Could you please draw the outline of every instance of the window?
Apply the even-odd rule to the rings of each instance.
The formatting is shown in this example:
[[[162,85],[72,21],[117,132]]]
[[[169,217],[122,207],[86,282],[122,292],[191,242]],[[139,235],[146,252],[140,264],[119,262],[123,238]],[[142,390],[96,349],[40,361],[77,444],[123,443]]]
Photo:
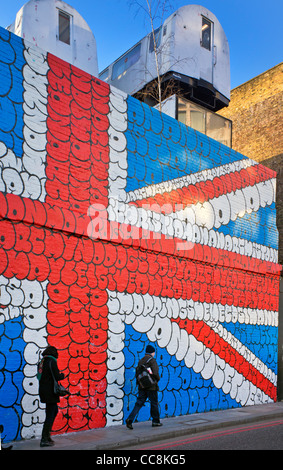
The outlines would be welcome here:
[[[211,25],[212,23],[210,21],[203,17],[202,20],[202,33],[201,46],[210,51],[211,49]]]
[[[136,63],[139,60],[140,56],[141,47],[141,43],[140,43],[132,49],[118,60],[113,66],[112,73],[112,79],[120,78],[125,74],[126,70]]]
[[[232,125],[231,121],[217,114],[183,98],[178,98],[177,120],[190,127],[227,146],[231,147],[232,143]]]
[[[156,48],[158,48],[160,44],[161,40],[161,33],[162,27],[160,27],[154,30],[155,41],[156,43]],[[153,52],[154,50],[154,44],[153,33],[151,33],[150,36],[149,48],[149,52]]]
[[[66,13],[62,11],[59,11],[59,40],[64,43],[70,45],[71,21],[71,16]]]
[[[196,130],[197,130],[202,133],[206,133],[206,115],[204,111],[196,109],[191,109],[190,112],[190,127],[191,127]]]
[[[108,68],[105,70],[100,74],[99,73],[99,78],[103,81],[107,81],[108,79],[109,72],[109,68]]]

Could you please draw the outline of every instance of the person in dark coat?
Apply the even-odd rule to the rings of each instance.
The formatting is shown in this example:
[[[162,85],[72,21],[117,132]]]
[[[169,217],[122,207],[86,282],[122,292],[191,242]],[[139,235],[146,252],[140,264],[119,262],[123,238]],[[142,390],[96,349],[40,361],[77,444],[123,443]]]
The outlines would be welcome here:
[[[40,401],[46,404],[46,417],[44,422],[40,444],[41,447],[52,446],[54,443],[50,436],[53,424],[58,412],[58,403],[60,400],[59,396],[54,393],[54,377],[56,381],[64,380],[64,374],[60,372],[57,365],[58,353],[57,349],[52,346],[48,346],[42,354],[43,358],[41,362],[41,376],[39,379],[39,391]]]
[[[138,366],[146,363],[149,359],[148,365],[151,369],[152,373],[152,376],[155,380],[155,382],[150,388],[144,389],[138,384],[138,397],[135,405],[132,411],[126,420],[126,425],[128,429],[133,429],[132,424],[139,411],[148,398],[150,402],[150,412],[152,419],[152,426],[162,426],[162,423],[160,423],[160,418],[158,400],[158,381],[160,380],[158,364],[154,358],[155,350],[153,346],[149,345],[146,348],[146,353],[144,357],[139,361]]]

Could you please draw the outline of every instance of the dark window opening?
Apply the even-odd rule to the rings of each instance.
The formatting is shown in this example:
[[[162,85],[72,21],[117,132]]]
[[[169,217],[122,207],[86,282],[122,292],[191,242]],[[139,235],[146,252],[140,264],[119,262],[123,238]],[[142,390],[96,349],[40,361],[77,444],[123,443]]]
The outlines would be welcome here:
[[[232,123],[231,121],[188,100],[178,97],[177,120],[192,128],[225,145],[231,148],[232,144]]]
[[[59,11],[59,40],[69,45],[70,45],[71,19],[69,15],[61,11]]]
[[[107,69],[101,72],[101,74],[99,74],[99,78],[103,81],[107,81],[108,80],[109,72],[109,68],[107,68]]]
[[[211,30],[212,30],[210,21],[203,17],[202,20],[202,35],[201,46],[210,51],[211,49]]]
[[[112,74],[112,80],[116,79],[116,78],[120,79],[124,74],[125,76],[126,71],[139,60],[141,51],[141,43],[137,45],[128,52],[123,56],[113,65]]]
[[[158,28],[153,31],[155,32],[150,34],[149,51],[149,52],[153,52],[154,50],[154,41],[153,34],[154,34],[156,46],[157,49],[160,45],[161,40],[161,36],[162,26]]]

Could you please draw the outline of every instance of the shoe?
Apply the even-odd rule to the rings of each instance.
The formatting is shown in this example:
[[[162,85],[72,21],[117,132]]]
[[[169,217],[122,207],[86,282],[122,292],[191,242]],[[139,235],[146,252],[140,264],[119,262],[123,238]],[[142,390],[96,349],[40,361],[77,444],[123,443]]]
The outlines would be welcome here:
[[[128,419],[126,419],[126,426],[127,428],[132,430],[133,429],[132,422]]]
[[[44,439],[43,438],[40,442],[40,447],[45,447],[54,446],[54,442],[52,440],[52,442],[48,440]]]
[[[163,425],[162,423],[158,422],[152,422],[152,427],[159,427]]]

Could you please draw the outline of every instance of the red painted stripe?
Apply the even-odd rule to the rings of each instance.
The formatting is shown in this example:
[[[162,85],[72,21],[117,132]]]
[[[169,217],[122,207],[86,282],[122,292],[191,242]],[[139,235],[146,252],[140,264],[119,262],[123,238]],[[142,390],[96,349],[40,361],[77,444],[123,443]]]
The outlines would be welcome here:
[[[86,217],[89,206],[97,201],[107,207],[108,199],[107,181],[109,158],[108,134],[109,122],[108,118],[109,108],[109,86],[88,74],[72,66],[49,54],[48,61],[50,69],[48,73],[48,87],[47,148],[47,165],[46,169],[47,179],[45,188],[47,193],[46,202],[61,209],[70,210],[80,216]]]
[[[183,240],[143,229],[115,222],[108,222],[105,219],[103,226],[106,227],[104,234],[107,239],[116,243],[128,245],[156,252],[169,254],[178,257],[196,260],[204,263],[237,269],[265,274],[274,274],[279,276],[281,271],[281,266],[276,263],[265,261],[231,252],[226,250],[189,242]],[[91,237],[91,230],[89,234]]]
[[[185,329],[189,335],[193,335],[196,339],[204,344],[208,348],[241,374],[249,381],[253,383],[257,387],[274,400],[276,400],[276,387],[262,374],[250,363],[234,348],[216,333],[214,332],[212,328],[202,321],[185,319],[183,320],[179,319],[171,319],[172,322],[176,322],[181,329]]]
[[[198,244],[187,243],[180,239],[148,231],[135,227],[115,222],[108,222],[106,209],[102,215],[102,223],[95,217],[95,210],[91,211],[89,215],[63,208],[56,205],[34,201],[11,194],[0,193],[0,216],[5,219],[44,226],[68,233],[73,233],[97,240],[97,234],[93,232],[92,225],[101,225],[100,237],[102,240],[133,247],[170,255],[175,257],[197,261],[211,265],[215,265],[259,274],[280,276],[281,270],[281,265],[216,248]]]
[[[278,311],[278,300],[280,266],[278,265],[204,246],[196,245],[182,256],[176,249],[177,240],[163,238],[152,240],[139,238],[122,240],[117,224],[110,224],[117,229],[115,243],[109,243],[98,240],[84,239],[89,246],[98,246],[102,254],[97,258],[102,266],[106,250],[112,253],[108,266],[120,268],[110,273],[108,281],[102,281],[112,290],[119,290],[121,286],[129,291],[135,291],[168,297],[184,298],[202,302],[213,303]],[[40,226],[31,226],[34,220],[52,230],[53,236],[44,236],[42,242],[44,247],[41,253],[42,261],[49,258],[48,254],[55,250],[58,254],[55,259],[60,258],[60,248],[63,243],[64,233],[85,233],[89,219],[80,218],[71,212],[9,194],[0,193],[0,214],[4,220],[1,221],[0,230],[3,235],[1,246],[5,253],[1,259],[2,273],[9,277],[20,267],[16,259],[23,258],[20,269],[26,272],[33,264],[29,250],[14,251],[15,246],[20,247],[20,238],[24,240],[21,227],[24,221],[26,232],[30,227],[35,249],[37,238],[40,245],[40,235],[35,236]],[[70,238],[70,250],[72,245],[76,238]],[[6,233],[11,233],[10,243],[7,239]],[[115,263],[124,259],[122,266]],[[131,270],[131,263],[136,267]]]
[[[228,193],[268,180],[274,176],[274,172],[266,168],[262,165],[258,164],[239,171],[232,172],[212,179],[212,180],[203,181],[170,191],[171,192],[158,193],[153,197],[144,198],[136,201],[130,202],[138,207],[145,206],[154,211],[164,213],[169,213],[182,207],[204,202]]]
[[[49,54],[48,56],[49,69],[47,134],[46,199],[42,212],[46,216],[45,227],[52,228],[53,241],[45,244],[46,261],[50,268],[47,289],[49,298],[48,305],[48,343],[57,347],[60,353],[61,368],[67,377],[69,387],[73,395],[69,400],[62,399],[60,403],[60,411],[55,423],[57,432],[69,432],[105,426],[106,422],[107,323],[107,309],[105,291],[96,290],[96,298],[90,280],[82,275],[82,269],[86,270],[88,265],[82,260],[89,256],[85,252],[87,240],[65,234],[87,234],[87,227],[89,220],[87,213],[90,206],[97,201],[107,206],[108,201],[107,178],[108,174],[109,152],[108,139],[109,87],[93,77]],[[96,301],[100,311],[98,316]],[[93,246],[90,251],[93,255]],[[48,252],[54,256],[48,256]]]

